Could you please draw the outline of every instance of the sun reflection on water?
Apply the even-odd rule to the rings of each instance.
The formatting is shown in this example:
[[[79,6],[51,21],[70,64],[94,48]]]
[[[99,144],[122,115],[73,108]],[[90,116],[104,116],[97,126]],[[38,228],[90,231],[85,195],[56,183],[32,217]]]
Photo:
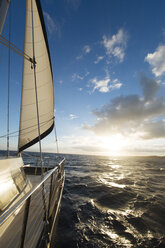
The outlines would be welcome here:
[[[110,230],[105,226],[102,228],[101,229],[102,233],[105,234],[110,237],[111,240],[112,238],[113,243],[122,244],[122,247],[126,247],[130,248],[133,247],[133,246],[130,241],[131,240],[129,240],[124,237],[119,236],[119,235],[111,230]]]
[[[104,178],[99,177],[99,182],[100,182],[108,186],[120,188],[124,188],[127,186],[124,184],[119,184],[112,181],[108,181]]]
[[[120,168],[120,165],[116,164],[111,164],[111,166],[110,164],[111,168],[116,169]]]
[[[124,174],[120,172],[119,172],[116,170],[115,170],[113,171],[112,172],[107,174],[108,173],[105,173],[101,174],[98,178],[99,183],[102,183],[103,184],[111,187],[124,188],[127,186],[124,184],[119,183],[119,181],[125,178]],[[115,169],[119,168],[121,166],[116,164],[115,165],[111,165],[112,168]]]

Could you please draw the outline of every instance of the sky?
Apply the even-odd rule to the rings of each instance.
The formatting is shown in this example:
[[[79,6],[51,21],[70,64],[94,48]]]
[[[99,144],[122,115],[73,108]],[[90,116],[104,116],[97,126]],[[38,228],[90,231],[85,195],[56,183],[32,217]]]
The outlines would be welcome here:
[[[104,155],[114,156],[119,155],[165,155],[165,45],[165,0],[51,0],[41,0],[48,36],[52,62],[55,90],[55,118],[59,149],[61,153]],[[15,54],[11,54],[11,105],[10,127],[11,133],[19,130],[19,109],[21,94],[22,72],[22,58],[18,57],[15,58]],[[0,45],[0,73],[1,77],[0,92],[0,116],[1,114],[0,136],[6,135],[6,101],[5,92],[7,92],[7,50]],[[12,7],[12,31],[12,42],[22,49],[24,44],[24,24],[25,2],[16,0]],[[56,152],[55,135],[53,131],[42,143],[43,151],[48,152]],[[17,133],[13,134],[10,140],[11,149],[17,149]],[[8,18],[4,28],[3,35],[8,38]],[[6,140],[1,137],[0,149],[6,149]],[[38,150],[38,144],[28,150],[34,151]]]

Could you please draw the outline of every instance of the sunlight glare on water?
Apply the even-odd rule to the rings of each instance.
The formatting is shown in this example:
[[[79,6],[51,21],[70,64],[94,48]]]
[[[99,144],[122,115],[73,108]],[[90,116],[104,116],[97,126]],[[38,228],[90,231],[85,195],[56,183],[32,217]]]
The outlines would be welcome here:
[[[129,247],[128,248],[134,247],[133,246],[128,239],[125,238],[120,236],[117,234],[111,231],[104,226],[101,230],[103,234],[105,234],[109,236],[110,238],[111,239],[112,239],[114,243],[122,244],[122,247],[127,247],[125,248]]]
[[[108,181],[104,178],[99,177],[99,180],[97,180],[101,183],[105,184],[109,186],[121,188],[123,188],[127,186],[123,184],[119,184],[112,181]],[[111,178],[113,181],[112,177]]]
[[[164,194],[165,182],[165,158],[149,157],[126,157],[114,158],[94,156],[66,155],[66,177],[64,191],[61,208],[58,228],[58,232],[56,238],[56,248],[63,248],[67,247],[76,248],[92,247],[93,248],[127,248],[161,248],[165,247],[165,233],[164,229],[165,223],[165,198]]]

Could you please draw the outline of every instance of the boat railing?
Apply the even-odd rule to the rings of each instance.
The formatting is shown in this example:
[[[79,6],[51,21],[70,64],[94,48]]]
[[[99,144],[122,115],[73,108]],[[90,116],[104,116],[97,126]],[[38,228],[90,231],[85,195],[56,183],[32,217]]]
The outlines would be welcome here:
[[[39,172],[39,174],[42,167],[42,171],[43,173],[49,170],[50,170],[51,166],[52,167],[50,163],[50,157],[44,157],[42,160],[38,158],[36,162],[35,170],[35,174],[37,174],[39,169]]]
[[[65,159],[58,163],[58,166],[50,169],[49,159],[47,157],[43,167],[47,169],[43,177],[38,184],[34,187],[15,204],[1,214],[0,219],[0,228],[5,228],[6,223],[10,223],[5,233],[7,233],[7,237],[5,239],[5,235],[2,235],[1,240],[0,247],[10,248],[14,247],[23,248],[27,247],[36,248],[45,247],[49,244],[50,236],[52,236],[53,229],[59,208],[60,203],[62,194],[65,174],[64,171],[64,165]],[[32,179],[37,177],[41,179],[41,175],[32,175]],[[17,227],[17,230],[14,228]]]
[[[39,169],[39,172],[41,168],[43,173],[44,173],[44,172],[49,170],[49,157],[44,157],[44,159],[42,159],[42,160],[38,158],[36,162],[35,171],[35,176],[38,172]]]

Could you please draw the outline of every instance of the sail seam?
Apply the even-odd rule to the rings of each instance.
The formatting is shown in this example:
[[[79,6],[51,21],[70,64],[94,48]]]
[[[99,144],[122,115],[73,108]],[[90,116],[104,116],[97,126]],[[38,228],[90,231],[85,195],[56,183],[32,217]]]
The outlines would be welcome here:
[[[48,66],[43,69],[38,71],[37,69],[37,73],[40,73],[44,71],[48,68],[50,68]],[[25,71],[24,75],[32,75],[32,73],[26,73]]]
[[[55,118],[52,118],[48,120],[43,122],[40,122],[42,126],[43,123],[47,123],[53,120]],[[40,114],[41,119],[43,116],[50,114],[49,115],[53,113],[52,111],[41,115]],[[35,119],[37,118],[31,118],[23,121],[24,122],[30,121]],[[34,124],[33,126],[29,126],[31,127],[35,126]],[[28,126],[26,129],[29,128]],[[25,130],[25,129],[24,128],[24,130]]]
[[[44,44],[44,41],[42,39],[38,41],[35,41],[35,43],[39,43],[43,42]],[[30,41],[26,41],[27,44],[32,44],[32,42]]]
[[[39,100],[38,103],[48,102],[50,100],[46,98],[45,99]],[[35,105],[35,102],[27,104],[23,104],[22,106],[27,107],[28,106]]]
[[[47,81],[47,82],[41,85],[40,86],[39,88],[43,87],[49,84],[49,81]],[[34,88],[25,88],[23,89],[28,91],[29,90],[34,90]]]

